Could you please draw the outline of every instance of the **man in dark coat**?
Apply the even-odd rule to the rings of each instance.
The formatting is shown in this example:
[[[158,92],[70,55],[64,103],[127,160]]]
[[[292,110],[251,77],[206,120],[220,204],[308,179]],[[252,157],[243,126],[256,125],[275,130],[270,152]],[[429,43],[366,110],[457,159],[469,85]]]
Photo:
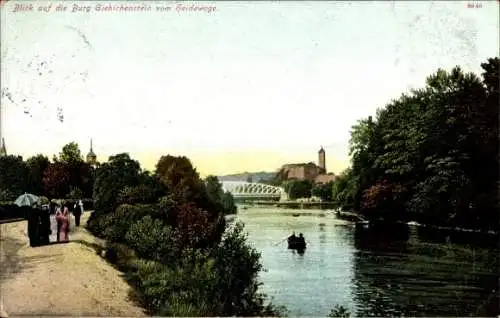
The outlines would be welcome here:
[[[26,209],[28,224],[28,233],[30,244],[31,247],[35,247],[40,245],[40,210],[37,209],[32,207],[23,207],[23,209]]]
[[[42,245],[46,245],[50,243],[51,226],[50,221],[50,214],[49,205],[44,205],[46,206],[42,206],[42,208],[40,212],[40,244]]]
[[[81,205],[80,207],[79,202],[77,202],[74,206],[73,214],[75,217],[75,225],[78,226],[80,225],[80,220],[82,212],[81,209]]]

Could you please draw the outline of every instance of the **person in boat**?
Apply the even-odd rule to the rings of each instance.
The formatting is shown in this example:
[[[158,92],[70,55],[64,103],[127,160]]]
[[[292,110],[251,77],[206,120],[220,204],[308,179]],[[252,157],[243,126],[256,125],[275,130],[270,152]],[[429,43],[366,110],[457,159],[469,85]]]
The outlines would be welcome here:
[[[290,242],[294,242],[297,238],[297,235],[296,237],[295,232],[293,232],[291,236],[288,237],[288,241]]]
[[[297,243],[303,245],[301,244],[305,244],[305,239],[302,233],[300,233],[298,238],[297,239]]]

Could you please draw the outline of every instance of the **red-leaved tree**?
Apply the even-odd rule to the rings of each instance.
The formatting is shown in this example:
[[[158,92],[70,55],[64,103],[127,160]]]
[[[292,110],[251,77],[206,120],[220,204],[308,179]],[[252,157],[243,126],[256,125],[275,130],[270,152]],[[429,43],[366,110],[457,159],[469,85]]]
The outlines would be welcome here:
[[[55,161],[57,162],[52,163],[45,169],[44,174],[43,182],[46,193],[52,198],[64,198],[69,192],[70,171],[69,166],[65,163]]]

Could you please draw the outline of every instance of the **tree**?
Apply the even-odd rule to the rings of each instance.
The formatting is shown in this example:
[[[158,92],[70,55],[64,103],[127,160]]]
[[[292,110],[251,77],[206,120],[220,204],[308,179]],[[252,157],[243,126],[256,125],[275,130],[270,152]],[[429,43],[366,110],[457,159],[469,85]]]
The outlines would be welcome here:
[[[45,195],[45,192],[43,180],[44,176],[44,172],[50,164],[50,160],[45,156],[39,153],[38,155],[31,157],[26,161],[29,171],[29,178],[30,192],[34,194],[41,195]]]
[[[194,167],[192,165],[189,159],[183,156],[178,157],[167,155],[160,158],[156,166],[155,174],[158,179],[169,192],[174,196],[176,201],[185,203],[192,202],[196,203],[198,207],[210,212],[211,215],[216,218],[221,211],[219,206],[209,198],[205,188],[205,184]]]
[[[62,150],[59,154],[58,160],[66,163],[71,165],[73,163],[79,163],[83,161],[83,157],[79,148],[78,144],[75,142],[71,142],[63,146]]]
[[[352,166],[348,173],[333,184],[333,200],[342,206],[349,202],[369,219],[404,220],[412,219],[426,223],[434,223],[487,229],[498,228],[498,201],[498,92],[500,59],[494,58],[482,64],[484,71],[482,80],[474,74],[464,73],[458,66],[449,71],[439,70],[427,78],[425,87],[402,95],[377,111],[376,117],[358,121],[351,131],[350,150]]]
[[[138,185],[140,180],[140,164],[135,160],[131,159],[127,153],[123,153],[112,156],[110,156],[108,162],[101,165],[96,172],[96,178],[93,191],[94,205],[95,209],[102,213],[111,212],[116,208],[117,198],[121,190],[128,186],[132,187]]]
[[[205,178],[206,192],[210,201],[214,202],[215,209],[217,209],[225,215],[232,214],[236,213],[237,209],[232,194],[228,192],[224,192],[222,185],[219,181],[217,177],[213,176],[209,176]]]
[[[67,164],[62,162],[54,162],[47,167],[44,172],[44,176],[43,180],[45,192],[51,198],[65,198],[69,192],[70,188],[69,186],[70,174],[70,170]]]
[[[13,199],[18,196],[28,191],[28,180],[29,172],[28,168],[26,164],[21,156],[9,155],[0,157],[0,190],[8,191]]]
[[[332,192],[333,182],[328,182],[328,183],[317,185],[312,188],[312,195],[321,198],[322,201],[330,202],[332,199]]]
[[[311,197],[311,192],[313,187],[312,182],[311,182],[307,180],[290,180],[285,183],[284,188],[285,190],[288,194],[290,199],[304,198],[308,198]]]
[[[84,162],[83,157],[79,148],[78,144],[75,142],[70,142],[64,146],[55,161],[59,161],[65,163],[69,167],[70,177],[69,183],[71,187],[81,189],[82,193],[87,196],[92,196],[93,172],[93,168],[88,164]]]

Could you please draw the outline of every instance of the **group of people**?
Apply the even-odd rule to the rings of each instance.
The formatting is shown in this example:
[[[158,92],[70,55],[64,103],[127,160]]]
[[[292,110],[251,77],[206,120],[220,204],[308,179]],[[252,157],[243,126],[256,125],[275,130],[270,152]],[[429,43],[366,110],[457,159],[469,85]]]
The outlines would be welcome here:
[[[55,219],[57,223],[57,242],[65,242],[69,241],[70,221],[70,204],[63,204],[55,202],[42,206],[36,203],[29,212],[27,216],[28,222],[28,234],[30,242],[30,246],[34,247],[35,246],[46,245],[50,243],[50,236],[52,233],[50,215],[55,213]],[[74,204],[72,211],[75,218],[75,225],[80,226],[80,219],[83,212],[83,202],[80,200]]]
[[[291,236],[288,237],[288,240],[292,242],[296,242],[301,244],[305,243],[305,239],[302,233],[299,233],[299,237],[298,235],[297,237],[294,231]]]

